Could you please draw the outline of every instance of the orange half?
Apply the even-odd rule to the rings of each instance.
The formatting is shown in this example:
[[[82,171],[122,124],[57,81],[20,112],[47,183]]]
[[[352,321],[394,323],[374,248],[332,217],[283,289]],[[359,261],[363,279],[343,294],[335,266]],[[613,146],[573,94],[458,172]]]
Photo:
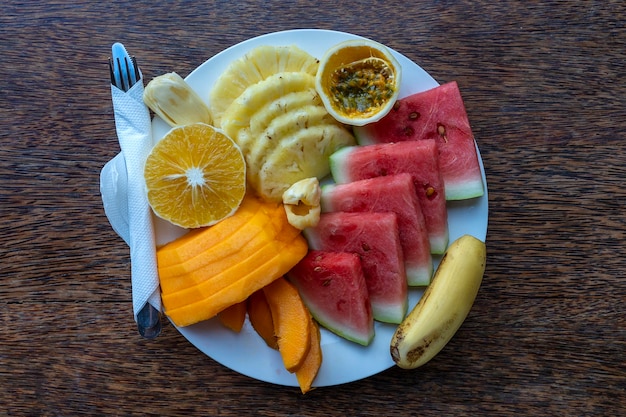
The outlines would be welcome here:
[[[242,201],[246,191],[246,167],[242,152],[232,139],[212,126],[202,123],[197,123],[173,128],[154,146],[146,161],[144,172],[149,203],[156,215],[174,224],[184,228],[194,228],[210,226],[235,213]]]

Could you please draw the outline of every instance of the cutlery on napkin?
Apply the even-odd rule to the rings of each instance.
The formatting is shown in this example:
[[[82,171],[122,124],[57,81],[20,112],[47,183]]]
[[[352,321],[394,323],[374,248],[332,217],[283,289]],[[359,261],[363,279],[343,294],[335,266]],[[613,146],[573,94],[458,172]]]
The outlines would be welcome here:
[[[100,186],[105,213],[115,232],[126,242],[130,249],[133,313],[141,335],[149,339],[157,337],[161,330],[161,314],[162,308],[156,257],[155,230],[151,209],[146,196],[143,169],[145,161],[153,145],[150,113],[143,101],[144,84],[141,72],[122,44],[116,43],[112,46],[111,89],[116,129],[119,141],[121,152],[103,167],[100,178]]]

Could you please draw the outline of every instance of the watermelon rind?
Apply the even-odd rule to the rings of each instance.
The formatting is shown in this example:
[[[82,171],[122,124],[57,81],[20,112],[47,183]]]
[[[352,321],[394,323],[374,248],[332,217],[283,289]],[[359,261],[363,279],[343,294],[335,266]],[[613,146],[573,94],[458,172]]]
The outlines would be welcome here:
[[[330,155],[329,160],[330,171],[332,175],[334,181],[338,183],[346,183],[351,181],[351,178],[348,172],[344,167],[343,161],[349,158],[349,154],[355,151],[356,146],[348,146],[341,148]]]

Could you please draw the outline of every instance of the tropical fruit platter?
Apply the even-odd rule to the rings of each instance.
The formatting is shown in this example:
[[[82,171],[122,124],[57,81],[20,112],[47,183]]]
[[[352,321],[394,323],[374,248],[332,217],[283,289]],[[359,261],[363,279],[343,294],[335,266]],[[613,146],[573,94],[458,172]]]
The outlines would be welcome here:
[[[153,112],[153,149],[145,162],[146,193],[155,218],[158,269],[164,313],[182,334],[203,353],[235,371],[263,381],[297,387],[304,393],[314,388],[345,383],[365,378],[396,365],[410,370],[422,365],[440,352],[465,319],[475,299],[484,272],[487,219],[487,187],[483,166],[461,94],[463,89],[449,73],[450,81],[440,84],[409,58],[373,40],[341,32],[314,30],[297,30],[269,34],[240,43],[212,57],[183,79],[173,70],[148,81],[143,100]]]

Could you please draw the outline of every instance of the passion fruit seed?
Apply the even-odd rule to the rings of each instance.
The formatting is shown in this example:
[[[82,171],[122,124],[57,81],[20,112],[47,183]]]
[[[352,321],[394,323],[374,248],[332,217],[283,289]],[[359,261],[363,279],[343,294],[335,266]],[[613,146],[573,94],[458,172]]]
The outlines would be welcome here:
[[[346,115],[362,113],[367,113],[385,104],[394,93],[394,72],[383,59],[369,57],[338,68],[331,75],[331,99],[335,105],[341,108]]]
[[[362,126],[379,120],[389,112],[397,101],[401,84],[402,70],[400,65],[391,52],[383,45],[376,42],[364,39],[353,39],[339,43],[327,50],[321,59],[317,74],[315,87],[328,113],[338,121],[347,125],[356,126]]]

